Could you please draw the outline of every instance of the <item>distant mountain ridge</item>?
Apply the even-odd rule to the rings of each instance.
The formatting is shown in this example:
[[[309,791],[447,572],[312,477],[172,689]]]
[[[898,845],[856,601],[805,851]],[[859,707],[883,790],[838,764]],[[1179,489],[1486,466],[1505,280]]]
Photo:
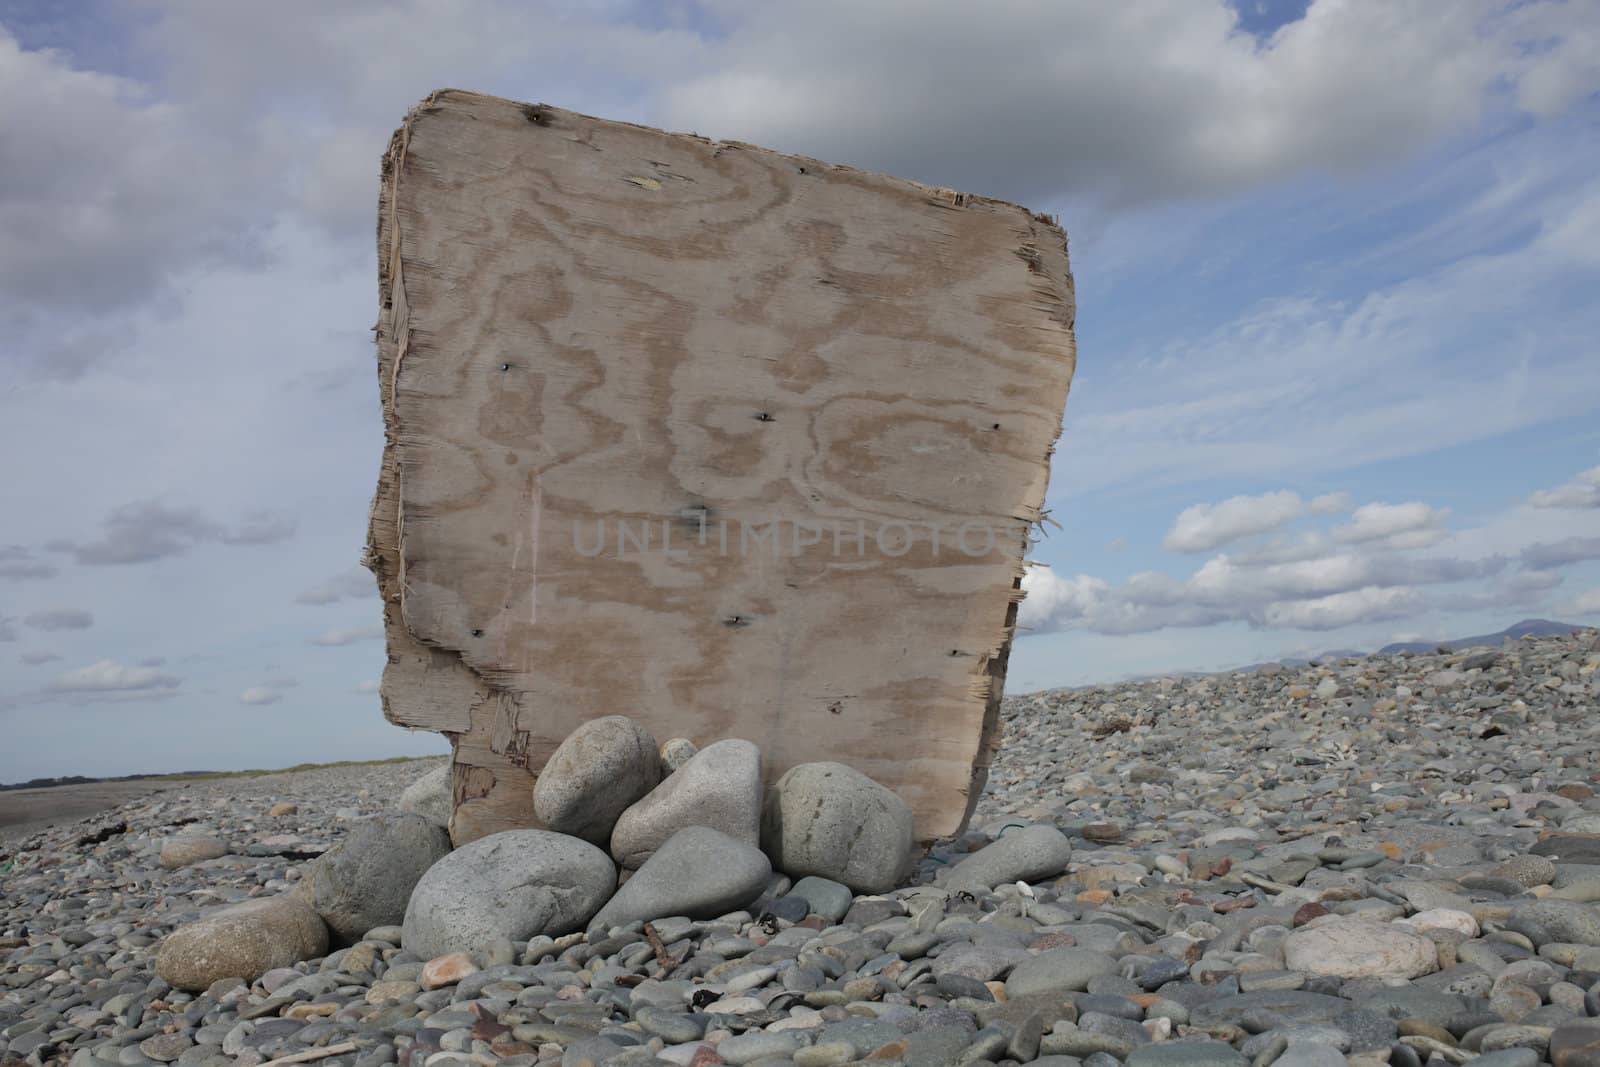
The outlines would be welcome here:
[[[1494,633],[1437,641],[1393,642],[1371,653],[1353,649],[1337,649],[1306,657],[1287,656],[1275,660],[1254,663],[1218,672],[1186,672],[1190,674],[1207,673],[1249,673],[1269,665],[1292,667],[1347,658],[1377,655],[1432,653],[1440,649],[1455,651],[1466,648],[1484,646],[1497,647],[1508,639],[1519,639],[1525,636],[1557,636],[1592,628],[1587,626],[1542,619],[1524,619]]]
[[[1430,653],[1441,647],[1452,650],[1480,646],[1498,646],[1507,639],[1519,639],[1525,636],[1558,636],[1590,628],[1585,626],[1540,619],[1523,619],[1498,632],[1450,640],[1426,642],[1395,642],[1378,649],[1376,654],[1383,655],[1407,652],[1414,653]]]

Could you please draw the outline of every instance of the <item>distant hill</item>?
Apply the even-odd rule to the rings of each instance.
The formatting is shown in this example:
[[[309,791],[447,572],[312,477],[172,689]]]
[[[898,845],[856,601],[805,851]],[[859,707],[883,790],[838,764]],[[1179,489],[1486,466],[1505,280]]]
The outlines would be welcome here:
[[[1405,653],[1432,653],[1441,648],[1453,650],[1479,646],[1497,647],[1507,639],[1518,639],[1524,636],[1556,636],[1591,628],[1585,626],[1540,619],[1524,619],[1496,633],[1436,641],[1403,642],[1391,643],[1371,653],[1353,649],[1334,649],[1310,657],[1288,656],[1276,660],[1253,663],[1219,672],[1186,672],[1192,675],[1207,673],[1251,673],[1265,666],[1299,667],[1312,663],[1325,663],[1347,658]]]
[[[110,777],[93,777],[77,775],[54,777],[40,777],[21,782],[0,783],[0,792],[50,788],[65,786],[155,780],[169,780],[174,782],[203,781],[235,777],[251,777],[337,767],[371,766],[418,761],[437,758],[436,756],[404,756],[365,760],[347,760],[324,763],[303,763],[284,768],[225,771],[194,770],[175,772],[134,774]]]
[[[1508,639],[1519,639],[1525,636],[1552,636],[1563,635],[1588,628],[1583,626],[1541,619],[1524,619],[1494,633],[1437,641],[1392,643],[1377,650],[1376,654],[1383,655],[1401,653],[1430,653],[1439,648],[1458,649],[1480,646],[1498,646]]]

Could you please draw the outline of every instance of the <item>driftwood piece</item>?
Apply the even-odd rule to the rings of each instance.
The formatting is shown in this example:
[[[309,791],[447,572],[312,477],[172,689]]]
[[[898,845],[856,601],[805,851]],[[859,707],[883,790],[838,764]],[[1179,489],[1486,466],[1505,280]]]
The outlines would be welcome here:
[[[774,152],[456,91],[439,91],[410,113],[385,156],[378,232],[382,310],[376,338],[387,443],[372,511],[368,560],[382,591],[389,652],[381,699],[391,722],[447,733],[454,744],[455,841],[534,822],[530,793],[539,767],[571,729],[593,716],[627,713],[664,739],[743,737],[761,746],[771,775],[811,759],[841,760],[893,788],[913,806],[922,841],[958,831],[986,780],[1030,528],[1038,519],[1074,360],[1072,282],[1060,227],[1015,205]]]

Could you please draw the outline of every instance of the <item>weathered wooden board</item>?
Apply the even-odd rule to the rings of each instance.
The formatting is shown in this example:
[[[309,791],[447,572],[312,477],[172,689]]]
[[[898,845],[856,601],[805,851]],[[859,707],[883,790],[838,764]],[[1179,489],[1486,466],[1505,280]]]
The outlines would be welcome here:
[[[437,92],[409,115],[386,156],[380,206],[379,371],[388,440],[372,515],[368,558],[384,595],[389,655],[381,696],[392,722],[446,732],[453,739],[456,841],[533,822],[530,787],[549,752],[584,719],[626,712],[664,738],[744,737],[761,745],[772,774],[809,759],[841,759],[896,790],[913,806],[924,841],[958,830],[987,775],[1030,525],[1038,521],[1074,360],[1072,285],[1062,230],[1019,206],[769,151],[455,91]]]

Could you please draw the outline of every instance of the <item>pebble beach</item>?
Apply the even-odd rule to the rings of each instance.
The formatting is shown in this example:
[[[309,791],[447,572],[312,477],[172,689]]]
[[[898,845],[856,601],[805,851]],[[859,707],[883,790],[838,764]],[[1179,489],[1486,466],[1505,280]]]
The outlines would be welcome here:
[[[442,760],[326,769],[179,787],[0,844],[0,1064],[142,1065],[556,1065],[1025,1065],[1044,1067],[1445,1067],[1600,1067],[1600,632],[1459,651],[1369,657],[1007,697],[1001,746],[969,832],[936,846],[891,885],[863,892],[830,878],[741,869],[710,839],[641,848],[642,866],[620,889],[576,871],[558,894],[530,902],[573,930],[440,953],[449,940],[415,916],[415,896],[404,921],[365,926],[370,901],[338,905],[309,927],[290,916],[269,951],[294,961],[241,981],[204,938],[225,906],[319,899],[328,854],[382,818]],[[384,863],[412,863],[418,892],[463,892],[425,843]],[[195,981],[179,981],[169,936],[182,929]]]

